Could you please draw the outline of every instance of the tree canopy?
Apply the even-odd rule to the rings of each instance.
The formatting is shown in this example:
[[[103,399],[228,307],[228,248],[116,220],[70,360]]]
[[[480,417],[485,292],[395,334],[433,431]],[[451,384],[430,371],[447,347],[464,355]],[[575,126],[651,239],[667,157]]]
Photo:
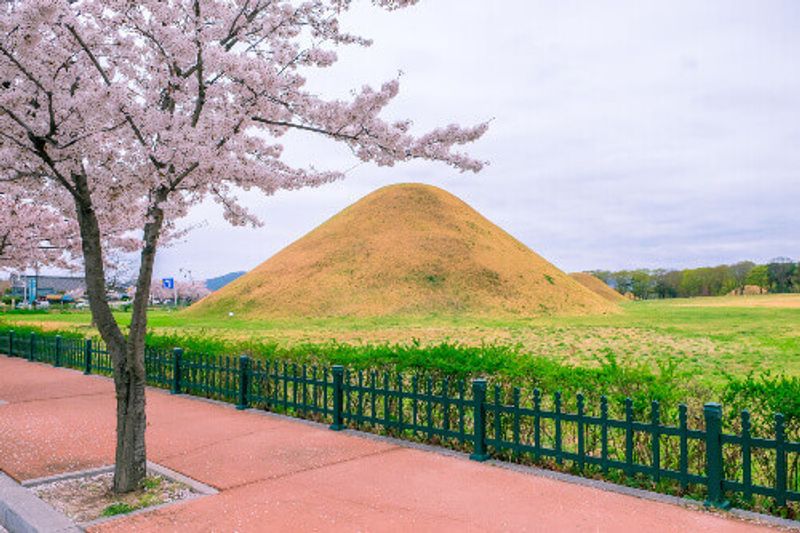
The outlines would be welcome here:
[[[800,264],[786,258],[775,258],[767,264],[757,265],[750,261],[742,261],[734,264],[678,270],[658,269],[653,270],[647,269],[612,271],[592,270],[593,274],[623,294],[631,293],[638,299],[686,297],[724,295],[733,292],[743,292],[746,286],[757,286],[765,292],[800,292]]]
[[[317,186],[345,177],[342,170],[290,165],[285,159],[282,139],[290,130],[320,136],[348,146],[356,158],[384,167],[413,159],[440,161],[460,171],[479,171],[484,164],[457,149],[481,137],[488,128],[486,122],[472,127],[449,125],[416,135],[411,120],[387,121],[380,116],[399,92],[399,81],[393,78],[377,88],[362,86],[348,100],[326,99],[307,85],[308,71],[333,66],[341,46],[370,46],[370,39],[345,31],[340,22],[354,0],[140,0],[134,3],[126,0],[5,1],[0,8],[0,196],[4,216],[0,226],[0,266],[15,268],[48,263],[83,265],[93,318],[113,360],[118,403],[115,490],[131,491],[145,474],[144,339],[154,260],[159,245],[177,234],[176,223],[194,205],[210,197],[222,206],[225,219],[236,225],[260,223],[237,200],[237,191],[255,189],[265,193]],[[106,301],[106,266],[116,252],[139,251],[140,259],[130,327],[123,332]],[[371,0],[374,6],[392,11],[415,4],[418,0]]]

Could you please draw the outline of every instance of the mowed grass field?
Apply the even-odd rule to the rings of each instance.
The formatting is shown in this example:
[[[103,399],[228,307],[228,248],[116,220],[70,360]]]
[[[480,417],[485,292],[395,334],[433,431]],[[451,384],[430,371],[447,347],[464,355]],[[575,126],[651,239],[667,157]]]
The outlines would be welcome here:
[[[699,385],[713,389],[724,382],[726,375],[743,376],[751,372],[771,371],[775,375],[800,376],[800,295],[765,295],[759,296],[682,299],[623,303],[623,313],[606,315],[492,320],[481,318],[426,317],[297,319],[293,320],[245,320],[234,317],[213,320],[190,317],[174,310],[151,310],[150,330],[158,334],[174,334],[242,341],[264,341],[286,346],[332,342],[355,344],[435,344],[447,342],[476,346],[484,344],[501,344],[518,346],[532,357],[547,357],[583,366],[599,365],[598,360],[614,355],[620,363],[645,364],[655,369],[661,365],[676,364]],[[90,334],[92,330],[89,312],[55,311],[33,314],[0,313],[0,325],[15,324],[40,327],[47,330],[72,330]],[[117,315],[124,324],[129,316],[121,312]]]

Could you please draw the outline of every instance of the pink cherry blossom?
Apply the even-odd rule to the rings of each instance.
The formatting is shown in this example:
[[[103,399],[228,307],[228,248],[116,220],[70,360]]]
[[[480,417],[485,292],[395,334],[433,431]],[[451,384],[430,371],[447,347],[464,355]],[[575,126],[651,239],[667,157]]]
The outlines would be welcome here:
[[[0,6],[0,205],[4,214],[0,229],[2,266],[18,268],[34,264],[82,262],[93,318],[112,356],[119,405],[115,489],[129,491],[144,476],[144,344],[147,298],[135,298],[130,327],[123,333],[106,300],[105,266],[116,251],[141,251],[136,294],[148,295],[152,283],[153,263],[159,243],[175,235],[177,221],[199,202],[210,197],[222,205],[225,218],[233,224],[258,224],[258,220],[236,201],[237,190],[255,188],[271,195],[279,190],[318,186],[344,177],[342,170],[292,166],[283,159],[282,137],[292,129],[346,144],[357,159],[386,167],[413,159],[440,161],[461,171],[479,171],[484,165],[458,149],[484,135],[488,124],[464,128],[452,125],[415,135],[410,121],[387,122],[380,115],[398,94],[399,82],[392,79],[378,88],[362,87],[350,101],[324,99],[306,86],[307,71],[335,64],[340,46],[369,46],[371,40],[342,30],[340,17],[353,6],[355,0],[89,0],[11,0]],[[370,0],[378,8],[394,10],[416,4],[418,0]]]

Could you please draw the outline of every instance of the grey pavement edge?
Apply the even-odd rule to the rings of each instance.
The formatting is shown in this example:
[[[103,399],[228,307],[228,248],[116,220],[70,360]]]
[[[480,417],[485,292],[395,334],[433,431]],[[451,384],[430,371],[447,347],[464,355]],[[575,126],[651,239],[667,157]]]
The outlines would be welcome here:
[[[113,471],[113,465],[28,480],[20,484],[0,471],[0,533],[33,533],[37,532],[58,533],[76,533],[84,530],[65,515],[36,496],[29,488],[48,483],[100,474]],[[158,474],[166,478],[185,484],[193,491],[193,495],[178,501],[150,507],[122,515],[97,519],[80,526],[86,526],[128,517],[207,495],[218,494],[216,489],[165,467],[148,461],[147,467],[149,472]]]
[[[46,503],[26,488],[19,484],[7,475],[0,473],[0,526],[5,528],[11,533],[35,533],[39,532],[66,533],[78,533],[82,531],[67,517]]]

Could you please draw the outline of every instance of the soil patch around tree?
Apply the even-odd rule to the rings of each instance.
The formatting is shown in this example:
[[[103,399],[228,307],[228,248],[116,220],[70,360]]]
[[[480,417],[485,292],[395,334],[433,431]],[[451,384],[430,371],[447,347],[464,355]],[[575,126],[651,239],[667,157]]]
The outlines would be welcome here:
[[[200,495],[188,485],[155,472],[150,472],[138,490],[125,494],[115,494],[112,489],[113,481],[113,471],[97,473],[89,473],[85,476],[56,480],[35,485],[30,488],[37,496],[78,524],[85,524],[191,498]]]

